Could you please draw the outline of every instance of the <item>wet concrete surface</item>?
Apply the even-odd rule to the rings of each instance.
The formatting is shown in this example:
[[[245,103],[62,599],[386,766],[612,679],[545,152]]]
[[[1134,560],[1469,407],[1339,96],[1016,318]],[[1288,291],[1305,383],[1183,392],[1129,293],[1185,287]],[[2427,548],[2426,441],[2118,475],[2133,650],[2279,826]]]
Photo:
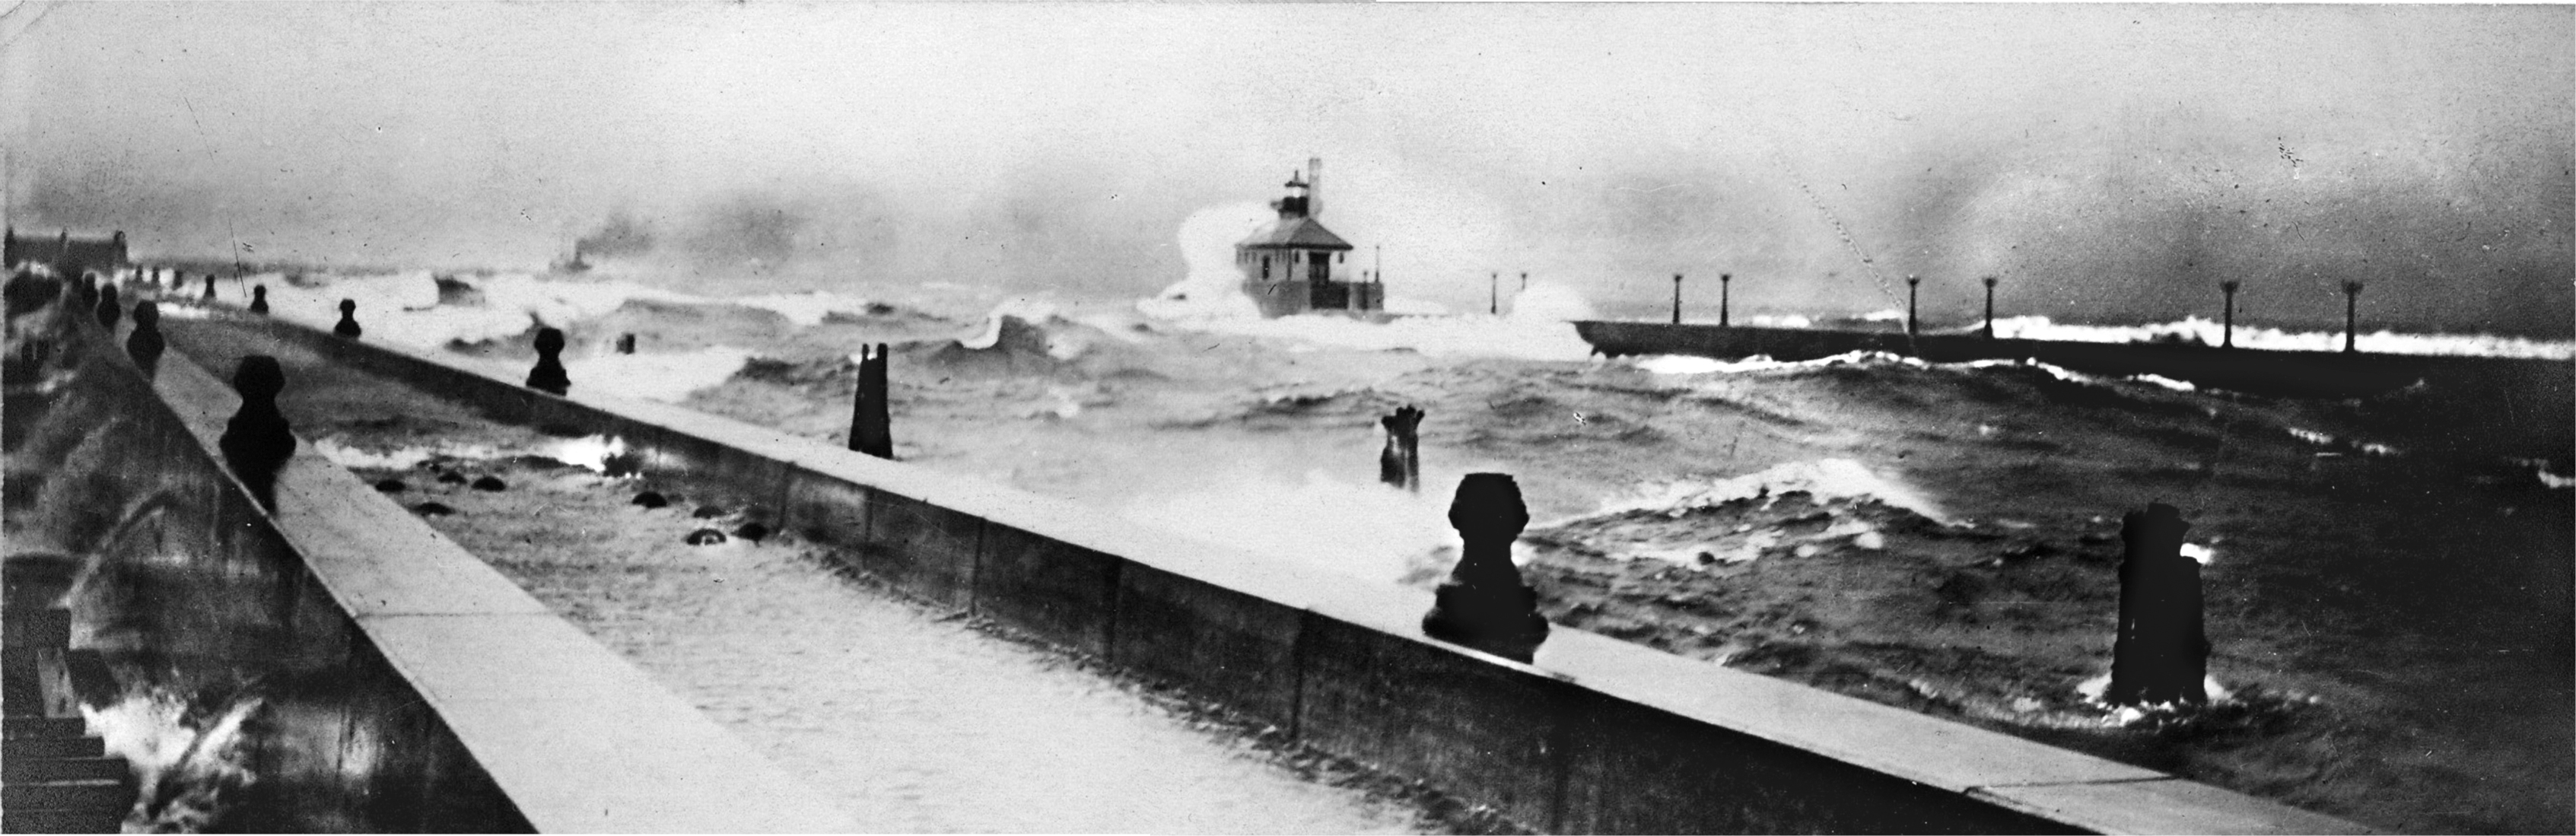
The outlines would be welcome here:
[[[732,535],[757,509],[744,509],[697,486],[617,480],[537,457],[559,452],[566,440],[491,422],[399,384],[320,364],[314,356],[212,323],[188,323],[172,341],[198,362],[221,369],[252,350],[280,357],[291,381],[281,403],[299,433],[345,458],[368,481],[399,480],[391,498],[407,507],[445,506],[427,521],[855,815],[862,830],[913,832],[1407,832],[1489,828],[1497,825],[1446,801],[1249,733],[1186,699],[1094,670],[1085,659],[1001,635],[961,618],[890,595],[836,572],[824,547],[772,538],[756,543]],[[630,501],[647,486],[679,497],[668,507],[645,510]],[[683,540],[702,527],[727,533],[723,543],[691,546]],[[504,490],[476,490],[473,480],[499,477]],[[423,463],[404,451],[442,451]]]

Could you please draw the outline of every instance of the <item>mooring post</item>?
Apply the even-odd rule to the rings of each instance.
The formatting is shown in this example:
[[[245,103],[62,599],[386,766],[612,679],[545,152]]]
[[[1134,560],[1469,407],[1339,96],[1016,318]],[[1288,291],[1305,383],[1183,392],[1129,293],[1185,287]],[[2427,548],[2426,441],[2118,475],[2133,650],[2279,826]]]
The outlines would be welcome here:
[[[265,508],[275,510],[274,485],[278,471],[291,456],[296,444],[289,425],[277,407],[277,398],[286,384],[281,365],[274,357],[253,354],[239,361],[231,383],[241,397],[241,406],[217,442],[226,464]]]
[[[2220,283],[2224,295],[2222,348],[2232,348],[2233,302],[2241,285],[2239,280],[2227,280]]]
[[[856,383],[854,389],[853,408],[850,426],[845,443],[848,450],[866,452],[867,448],[863,440],[867,437],[870,392],[869,379],[873,355],[871,346],[861,344],[856,363]]]
[[[2189,527],[2172,505],[2154,502],[2145,511],[2126,514],[2123,523],[2124,557],[2120,567],[2120,608],[2111,679],[2103,698],[2112,705],[2206,704],[2205,681],[2209,648],[2204,626],[2200,563],[2179,553]]]
[[[1674,289],[1673,294],[1672,316],[1671,321],[1675,326],[1681,324],[1682,302],[1682,292],[1683,274],[1677,273],[1673,276]]]
[[[271,311],[266,298],[267,288],[263,285],[253,285],[252,290],[253,297],[248,307],[249,312],[259,315],[267,315]]]
[[[1982,283],[1985,289],[1985,310],[1983,336],[1990,340],[1995,337],[1994,326],[1994,290],[1999,281],[1998,277],[1990,275],[1982,278]]]
[[[1722,273],[1720,278],[1721,284],[1721,306],[1720,327],[1731,327],[1730,312],[1730,301],[1731,274]]]
[[[1420,487],[1420,465],[1418,447],[1418,428],[1426,412],[1409,404],[1392,414],[1381,417],[1381,423],[1388,433],[1380,458],[1382,483],[1419,493]]]
[[[858,371],[858,384],[849,439],[849,449],[881,458],[892,459],[888,387],[890,346],[879,342],[871,353],[867,346],[862,345]]]
[[[125,345],[129,357],[148,379],[157,377],[157,363],[166,349],[166,341],[158,329],[158,311],[156,302],[143,301],[135,304],[132,311],[133,329]]]
[[[354,318],[356,303],[350,299],[344,299],[339,303],[340,317],[332,332],[343,338],[356,339],[362,335],[362,329]],[[212,275],[209,279],[211,288]]]
[[[106,284],[100,287],[95,308],[95,315],[101,327],[111,335],[122,317],[123,307],[119,299],[119,291],[114,284]]]
[[[560,356],[566,344],[566,338],[561,330],[549,327],[541,329],[534,339],[534,347],[539,356],[524,384],[528,387],[560,396],[567,394],[569,386],[568,373],[561,361]]]
[[[636,336],[631,333],[624,333],[615,341],[615,351],[620,354],[631,355],[635,353],[636,347]]]
[[[1905,279],[1909,289],[1909,294],[1906,325],[1906,332],[1909,337],[1917,335],[1919,331],[1917,315],[1920,280],[1919,276],[1909,274]]]
[[[1505,473],[1467,474],[1457,490],[1448,518],[1462,539],[1461,560],[1435,592],[1435,604],[1422,621],[1427,636],[1527,663],[1550,632],[1548,622],[1537,612],[1535,591],[1527,585],[1511,559],[1511,547],[1530,519],[1515,481]]]
[[[2357,323],[2356,315],[2357,307],[2357,295],[2363,288],[2363,282],[2348,280],[2342,283],[2343,290],[2347,296],[2346,344],[2343,350],[2346,353],[2356,353]]]

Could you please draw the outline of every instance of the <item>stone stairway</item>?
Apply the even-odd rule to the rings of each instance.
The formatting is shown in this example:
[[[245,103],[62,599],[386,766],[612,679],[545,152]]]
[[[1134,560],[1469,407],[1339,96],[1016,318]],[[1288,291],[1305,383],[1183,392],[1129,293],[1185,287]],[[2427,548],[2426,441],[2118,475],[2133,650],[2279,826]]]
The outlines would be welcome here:
[[[105,755],[101,738],[90,735],[78,713],[66,666],[70,629],[70,611],[29,600],[13,582],[7,610],[0,613],[0,711],[5,714],[5,736],[0,738],[0,833],[115,833],[136,795],[132,773],[122,758]]]

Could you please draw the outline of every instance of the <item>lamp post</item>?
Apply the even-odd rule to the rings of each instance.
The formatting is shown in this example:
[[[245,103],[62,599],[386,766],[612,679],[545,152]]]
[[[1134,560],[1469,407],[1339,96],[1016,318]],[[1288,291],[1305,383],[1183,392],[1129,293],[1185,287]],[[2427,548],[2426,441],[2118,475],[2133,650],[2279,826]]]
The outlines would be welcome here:
[[[1731,274],[1721,273],[1721,316],[1720,323],[1721,327],[1731,327],[1729,310],[1730,304],[1729,292],[1731,284]]]
[[[1495,271],[1489,275],[1489,315],[1499,315],[1499,272]]]
[[[2232,348],[2233,301],[2242,283],[2236,280],[2225,280],[2220,284],[2225,297],[2223,317],[2223,348]]]
[[[2347,354],[2356,352],[2356,315],[2357,295],[2363,288],[2363,283],[2355,280],[2347,280],[2342,283],[2342,288],[2347,297],[2346,345],[2343,350]]]
[[[1985,314],[1984,337],[1992,340],[1995,336],[1993,324],[1994,318],[1994,290],[1999,281],[1998,277],[1990,275],[1982,278],[1982,283],[1985,289]]]
[[[1673,277],[1674,290],[1673,295],[1672,324],[1677,325],[1681,324],[1681,293],[1683,278],[1683,274],[1677,273]]]
[[[1910,337],[1918,334],[1917,305],[1921,279],[1917,276],[1909,274],[1905,279],[1909,289],[1909,295],[1906,325],[1906,332]]]

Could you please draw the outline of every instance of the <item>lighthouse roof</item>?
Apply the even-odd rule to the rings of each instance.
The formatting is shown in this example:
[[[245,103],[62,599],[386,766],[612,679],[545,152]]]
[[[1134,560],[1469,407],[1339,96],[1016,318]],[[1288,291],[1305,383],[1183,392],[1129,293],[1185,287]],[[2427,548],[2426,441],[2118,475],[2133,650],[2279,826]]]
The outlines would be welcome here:
[[[1299,249],[1347,251],[1354,247],[1311,217],[1289,217],[1277,220],[1259,229],[1237,246],[1248,249]]]

